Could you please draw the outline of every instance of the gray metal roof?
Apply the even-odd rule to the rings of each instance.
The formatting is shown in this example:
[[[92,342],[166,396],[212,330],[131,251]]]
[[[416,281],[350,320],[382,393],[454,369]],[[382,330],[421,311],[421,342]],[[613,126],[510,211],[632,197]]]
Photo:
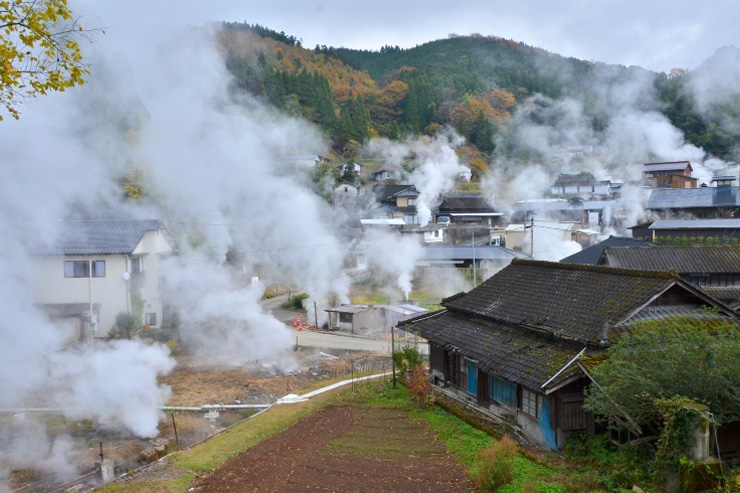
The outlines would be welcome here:
[[[732,230],[740,228],[740,219],[696,219],[692,220],[658,220],[653,222],[648,229],[653,230],[691,229],[707,229]]]
[[[366,305],[341,305],[341,306],[324,309],[325,312],[345,313],[354,314],[362,312],[370,308]]]
[[[593,210],[600,210],[606,207],[615,207],[616,201],[612,200],[596,200],[574,201],[551,199],[531,201],[524,201],[517,204],[516,210],[521,211],[570,211]]]
[[[421,260],[471,260],[474,258],[477,260],[496,260],[509,261],[515,258],[524,258],[526,256],[500,246],[485,246],[475,247],[474,252],[472,247],[468,246],[431,246],[423,248],[424,253]]]
[[[42,255],[92,255],[131,254],[138,244],[145,233],[149,231],[156,231],[164,226],[157,220],[91,220],[89,221],[71,221],[65,222],[59,238],[53,245],[33,252]]]
[[[653,190],[647,204],[647,209],[655,210],[670,209],[695,208],[720,207],[735,207],[740,206],[740,187],[723,187],[719,188],[711,187],[698,187],[700,188],[680,189],[659,189]]]

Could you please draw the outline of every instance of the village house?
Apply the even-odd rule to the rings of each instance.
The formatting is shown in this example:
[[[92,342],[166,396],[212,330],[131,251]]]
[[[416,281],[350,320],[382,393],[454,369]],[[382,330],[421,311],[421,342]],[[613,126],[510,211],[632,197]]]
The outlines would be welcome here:
[[[659,220],[630,227],[634,238],[644,238],[656,243],[666,242],[670,244],[677,242],[688,245],[692,244],[705,243],[710,237],[715,244],[736,244],[740,239],[740,219],[677,219],[673,220]]]
[[[613,225],[617,204],[615,200],[583,200],[578,197],[573,197],[569,199],[551,199],[529,200],[519,202],[514,209],[511,219],[511,223],[521,223],[530,221],[534,212],[537,220],[549,219],[555,221],[573,221],[596,229]]]
[[[590,173],[585,172],[576,174],[572,173],[561,173],[558,178],[551,187],[551,195],[560,198],[579,197],[583,199],[602,197],[609,197],[611,190],[611,180],[598,180]]]
[[[348,332],[352,334],[370,337],[384,337],[390,334],[390,330],[402,321],[428,312],[428,309],[409,304],[402,304],[398,305],[342,305],[324,310],[328,313],[328,328]]]
[[[655,180],[657,186],[677,189],[692,188],[697,188],[697,179],[691,176],[693,170],[689,161],[678,161],[676,162],[667,162],[645,163],[642,170],[644,179],[649,180]]]
[[[373,190],[376,202],[376,206],[363,214],[362,224],[378,224],[378,221],[383,221],[390,225],[418,224],[419,220],[417,214],[417,201],[420,194],[413,185],[376,185]],[[375,222],[367,220],[374,220]]]
[[[364,175],[364,165],[360,163],[356,162],[344,162],[337,165],[337,168],[339,172],[340,176],[343,176],[346,172],[348,168],[352,170],[356,178],[358,178]]]
[[[460,225],[477,224],[489,226],[496,226],[500,224],[504,213],[496,210],[490,205],[485,197],[479,193],[451,193],[444,196],[436,212],[437,222],[444,222],[448,224]],[[450,220],[439,221],[446,216]]]
[[[646,210],[665,218],[732,218],[740,213],[740,187],[723,185],[715,187],[703,187],[688,189],[656,189],[652,191],[647,203]]]
[[[646,271],[676,271],[682,279],[706,292],[734,309],[740,305],[740,246],[654,246],[648,247],[610,246],[605,248],[598,261],[598,265]]]
[[[446,226],[440,224],[428,223],[427,225],[422,227],[417,224],[405,224],[401,230],[401,233],[406,234],[412,234],[417,235],[422,243],[427,244],[432,244],[443,243],[445,240],[445,234]]]
[[[584,388],[590,384],[588,368],[636,321],[658,319],[674,315],[706,314],[703,308],[709,306],[717,308],[716,317],[740,319],[734,312],[705,293],[670,273],[633,271],[597,266],[563,264],[526,260],[514,260],[510,265],[475,289],[443,300],[444,310],[400,322],[400,328],[415,333],[428,340],[430,345],[430,369],[434,383],[481,411],[515,422],[527,436],[542,446],[559,450],[569,434],[577,430],[596,430],[595,418],[583,410]]]
[[[394,180],[398,178],[398,164],[393,160],[389,159],[373,172],[373,176],[375,181],[382,182],[388,180]]]
[[[167,310],[159,291],[159,271],[162,260],[176,252],[177,246],[162,223],[156,220],[89,220],[65,222],[58,241],[49,247],[36,250],[32,256],[32,284],[35,302],[50,318],[67,332],[70,341],[106,336],[115,323],[116,315],[122,312],[136,314],[141,317],[141,323],[157,329],[166,322]],[[90,316],[92,306],[92,326]]]

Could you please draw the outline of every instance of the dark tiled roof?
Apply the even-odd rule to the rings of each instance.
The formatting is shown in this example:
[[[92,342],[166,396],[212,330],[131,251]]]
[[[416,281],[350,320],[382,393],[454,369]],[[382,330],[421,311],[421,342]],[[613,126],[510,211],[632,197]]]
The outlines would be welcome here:
[[[728,302],[730,306],[735,306],[740,298],[740,286],[708,286],[706,287],[701,287],[700,290],[706,293],[710,296],[721,301]]]
[[[162,227],[161,222],[156,220],[106,220],[102,221],[72,221],[64,223],[60,237],[54,245],[48,248],[44,248],[33,253],[44,255],[93,255],[126,254],[132,253],[144,234],[148,231],[155,231]]]
[[[705,310],[702,307],[694,305],[673,305],[671,306],[653,306],[647,307],[637,313],[627,321],[627,324],[642,321],[666,319],[674,317],[687,317],[703,319],[720,320],[726,320],[725,316]]]
[[[414,185],[377,185],[373,190],[375,197],[378,202],[386,202],[394,195],[402,191],[409,189],[414,188]]]
[[[385,163],[375,170],[374,174],[378,174],[384,171],[393,172],[395,171],[398,166],[398,163],[393,160],[388,159]]]
[[[655,210],[689,208],[730,207],[740,206],[740,187],[723,187],[719,188],[711,187],[698,187],[700,188],[678,189],[659,189],[653,190],[647,204],[647,209]]]
[[[482,194],[466,193],[461,193],[459,194],[449,194],[445,196],[439,208],[439,212],[488,212],[495,211]]]
[[[611,247],[605,248],[599,264],[615,267],[638,270],[661,271],[676,270],[680,275],[694,273],[740,273],[740,246],[657,246],[650,248]]]
[[[407,189],[400,191],[393,195],[395,197],[417,197],[421,194],[414,188],[407,188]]]
[[[512,382],[521,384],[532,389],[538,389],[555,375],[585,347],[573,342],[552,340],[535,333],[504,323],[474,318],[458,313],[444,311],[434,315],[424,315],[400,324],[406,331],[417,332],[421,336],[443,346],[458,348],[466,357],[476,360],[479,368]],[[579,372],[577,365],[572,365],[547,386],[550,387],[567,379]]]
[[[586,248],[581,251],[560,260],[560,263],[579,264],[585,264],[596,265],[602,253],[606,247],[619,246],[625,247],[628,246],[651,245],[653,244],[648,240],[625,237],[609,236],[608,238],[599,243]]]
[[[650,273],[595,266],[563,264],[515,259],[510,265],[468,293],[443,305],[456,311],[510,323],[531,326],[560,337],[585,343],[598,344],[601,339],[613,340],[611,328],[622,322],[636,310],[643,306],[675,284],[676,279],[669,273]]]

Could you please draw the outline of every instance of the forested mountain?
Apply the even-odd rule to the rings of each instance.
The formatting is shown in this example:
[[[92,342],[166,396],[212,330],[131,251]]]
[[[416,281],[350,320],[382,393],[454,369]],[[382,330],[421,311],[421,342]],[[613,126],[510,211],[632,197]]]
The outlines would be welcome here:
[[[433,41],[410,49],[386,46],[377,51],[355,50],[322,46],[306,50],[295,37],[260,26],[241,23],[224,23],[220,36],[228,69],[235,75],[237,89],[248,90],[284,111],[304,117],[320,125],[339,152],[370,136],[384,136],[395,139],[407,134],[434,133],[445,125],[451,125],[472,144],[473,151],[488,154],[496,153],[494,134],[504,129],[517,105],[532,104],[531,96],[541,94],[538,104],[569,97],[581,102],[585,116],[596,133],[602,130],[616,104],[609,88],[634,86],[634,81],[640,81],[640,91],[632,96],[636,107],[663,112],[675,126],[684,131],[688,140],[715,155],[725,157],[735,152],[740,134],[739,97],[733,105],[725,101],[703,104],[696,100],[695,79],[702,73],[672,73],[670,77],[638,68],[583,61],[558,55],[514,41],[477,35]],[[528,114],[534,119],[548,117],[536,108]]]

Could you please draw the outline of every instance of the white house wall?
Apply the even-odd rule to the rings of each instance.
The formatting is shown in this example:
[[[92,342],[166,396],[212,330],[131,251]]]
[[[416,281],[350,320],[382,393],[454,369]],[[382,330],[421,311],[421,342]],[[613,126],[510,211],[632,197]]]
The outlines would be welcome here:
[[[103,255],[90,257],[84,256],[38,256],[32,258],[33,268],[32,287],[34,295],[34,301],[38,304],[71,304],[88,303],[90,299],[90,285],[92,289],[92,303],[99,306],[99,317],[96,336],[101,337],[107,336],[108,332],[115,322],[116,315],[120,312],[125,312],[127,299],[126,282],[123,275],[127,270],[127,258],[122,255]],[[88,261],[90,260],[104,260],[106,264],[106,276],[98,278],[93,277],[91,283],[89,278],[64,278],[64,261]]]

